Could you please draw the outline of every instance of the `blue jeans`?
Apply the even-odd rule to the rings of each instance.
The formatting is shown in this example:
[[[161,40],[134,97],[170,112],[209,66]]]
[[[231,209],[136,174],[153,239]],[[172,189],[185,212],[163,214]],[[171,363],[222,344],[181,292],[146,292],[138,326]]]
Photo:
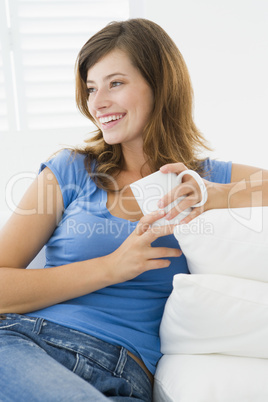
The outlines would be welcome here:
[[[66,402],[79,401],[89,401],[98,402],[110,400],[121,402],[126,401],[144,401],[148,402],[152,400],[152,386],[148,377],[138,363],[128,355],[125,348],[112,345],[89,335],[52,323],[43,319],[14,314],[6,314],[0,321],[0,402],[33,402],[37,401],[48,402],[62,401]]]

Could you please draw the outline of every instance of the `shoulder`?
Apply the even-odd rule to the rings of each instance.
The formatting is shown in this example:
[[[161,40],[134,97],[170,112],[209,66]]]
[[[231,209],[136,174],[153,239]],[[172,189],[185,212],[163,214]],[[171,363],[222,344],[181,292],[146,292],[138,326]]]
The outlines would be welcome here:
[[[41,163],[40,172],[46,167],[49,167],[56,176],[57,177],[59,175],[63,177],[68,177],[74,180],[78,177],[77,176],[81,177],[81,175],[87,175],[87,170],[85,164],[86,155],[74,151],[70,149],[63,149],[55,155],[45,162]]]
[[[43,170],[45,166],[51,165],[56,166],[60,166],[61,168],[65,168],[80,169],[85,167],[85,155],[78,152],[76,152],[70,149],[63,149],[50,158],[45,163],[44,161],[41,165],[40,170]]]
[[[210,181],[220,183],[231,183],[232,163],[231,161],[226,162],[208,158],[202,162],[203,178]]]
[[[56,178],[61,190],[63,196],[64,204],[65,208],[76,198],[79,193],[83,192],[85,188],[91,181],[87,168],[85,164],[86,159],[86,155],[69,149],[64,149],[51,158],[47,161],[42,163],[40,167],[40,173],[45,167],[49,168]]]

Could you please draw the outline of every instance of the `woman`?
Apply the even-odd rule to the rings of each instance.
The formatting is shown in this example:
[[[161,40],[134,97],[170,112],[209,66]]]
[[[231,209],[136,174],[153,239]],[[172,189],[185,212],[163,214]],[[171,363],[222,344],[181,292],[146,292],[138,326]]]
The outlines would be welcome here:
[[[228,193],[232,190],[231,207],[251,205],[251,189],[241,180],[249,180],[256,168],[199,158],[199,150],[209,149],[192,120],[192,91],[188,72],[182,56],[173,42],[159,26],[147,20],[136,19],[110,24],[91,38],[82,48],[77,58],[77,106],[97,127],[96,135],[87,142],[85,147],[74,152],[66,149],[41,166],[40,175],[27,191],[18,208],[2,231],[0,247],[0,312],[2,316],[0,323],[0,396],[2,401],[40,400],[99,401],[110,399],[121,401],[131,400],[150,401],[152,397],[153,374],[161,354],[158,331],[165,303],[172,289],[172,277],[178,273],[188,273],[187,263],[172,235],[173,225],[168,225],[152,229],[150,225],[164,215],[163,209],[143,217],[128,185],[157,170],[179,173],[187,168],[197,170],[204,179],[208,192],[208,200],[204,206],[193,209],[186,222],[208,209],[229,207]],[[186,181],[176,189],[176,197],[186,195],[179,205],[181,211],[199,202],[201,195],[194,180],[185,175]],[[47,269],[23,270],[46,243]],[[159,200],[159,208],[165,207],[175,196],[175,191]],[[165,218],[171,219],[180,212],[175,207]],[[263,186],[264,199],[260,201],[267,205],[267,191]],[[267,172],[262,172],[263,178],[267,178]]]

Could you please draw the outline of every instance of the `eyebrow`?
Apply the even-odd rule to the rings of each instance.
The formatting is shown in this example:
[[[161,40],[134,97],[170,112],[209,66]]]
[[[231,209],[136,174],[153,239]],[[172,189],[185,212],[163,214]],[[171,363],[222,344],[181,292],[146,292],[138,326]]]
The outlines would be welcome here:
[[[126,76],[128,75],[119,72],[115,72],[115,73],[110,74],[105,77],[104,80],[105,81],[106,81],[112,78],[112,77],[120,75],[121,76]],[[96,81],[91,80],[87,80],[87,83],[93,83]]]

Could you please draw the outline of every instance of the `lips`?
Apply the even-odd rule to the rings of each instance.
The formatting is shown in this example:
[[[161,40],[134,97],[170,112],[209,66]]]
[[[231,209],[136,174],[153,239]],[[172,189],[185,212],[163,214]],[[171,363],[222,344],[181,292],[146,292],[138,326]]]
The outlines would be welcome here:
[[[100,127],[102,130],[109,129],[116,125],[125,117],[126,113],[119,114],[119,113],[117,114],[109,114],[97,117],[98,121],[99,121]]]
[[[125,116],[122,114],[118,114],[120,115],[110,115],[102,117],[99,117],[98,119],[101,124],[106,124],[112,122],[110,121],[115,121],[120,120]]]

